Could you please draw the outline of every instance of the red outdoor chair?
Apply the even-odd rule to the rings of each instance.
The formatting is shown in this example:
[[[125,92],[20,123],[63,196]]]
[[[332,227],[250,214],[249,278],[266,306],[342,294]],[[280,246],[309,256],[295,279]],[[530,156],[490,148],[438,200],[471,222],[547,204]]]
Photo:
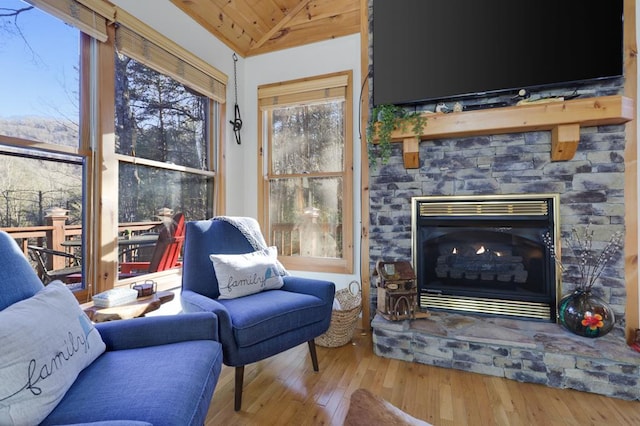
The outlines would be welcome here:
[[[171,222],[162,227],[150,261],[140,262],[120,262],[120,278],[125,278],[138,275],[166,270],[180,265],[179,257],[181,253],[184,240],[185,221],[183,213],[176,213]]]

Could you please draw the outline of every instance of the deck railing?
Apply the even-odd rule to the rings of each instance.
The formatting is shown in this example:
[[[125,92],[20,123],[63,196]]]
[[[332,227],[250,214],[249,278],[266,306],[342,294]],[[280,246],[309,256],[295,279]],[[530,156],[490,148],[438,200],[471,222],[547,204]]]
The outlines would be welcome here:
[[[303,251],[300,245],[304,245],[303,240],[308,244],[317,242],[320,246],[322,243],[315,241],[320,236],[330,236],[332,241],[329,245],[332,250],[336,251],[340,251],[340,245],[342,242],[342,226],[324,223],[320,224],[313,224],[311,228],[307,227],[301,227],[297,224],[291,223],[272,223],[270,228],[271,232],[271,239],[270,243],[276,246],[280,255],[289,256],[297,256],[301,255]]]
[[[49,249],[70,253],[78,248],[63,245],[64,241],[81,238],[82,234],[82,225],[66,225],[66,212],[54,212],[45,217],[46,224],[42,226],[18,227],[10,227],[0,228],[4,231],[8,233],[17,241],[23,252],[28,258],[28,245],[35,245]],[[118,233],[130,232],[134,234],[148,231],[161,224],[161,221],[149,221],[145,222],[138,222],[120,223],[118,226]],[[66,267],[66,259],[59,256],[50,256],[46,259],[48,263],[47,267],[51,269],[58,269]]]
[[[36,245],[50,249],[78,255],[74,250],[79,250],[78,246],[64,245],[65,241],[82,238],[82,225],[66,225],[66,212],[55,213],[45,216],[46,225],[41,226],[19,227],[10,227],[0,228],[11,235],[18,243],[28,259],[28,245]],[[305,238],[304,232],[300,230],[298,225],[291,223],[279,223],[271,225],[271,239],[270,243],[277,246],[280,255],[289,256],[297,256],[301,254],[301,239]],[[117,230],[122,234],[127,233],[135,234],[147,232],[160,225],[163,221],[138,222],[120,223]],[[317,226],[316,232],[334,237],[333,244],[339,251],[342,230],[340,225],[334,226],[323,224]],[[70,266],[65,264],[68,259],[59,256],[48,256],[47,261],[47,269],[58,269]]]

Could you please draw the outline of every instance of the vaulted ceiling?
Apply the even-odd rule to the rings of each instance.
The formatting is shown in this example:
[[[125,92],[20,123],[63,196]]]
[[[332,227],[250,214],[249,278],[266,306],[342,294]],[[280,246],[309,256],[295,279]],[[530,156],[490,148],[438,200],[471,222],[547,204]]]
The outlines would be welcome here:
[[[360,0],[170,0],[178,7],[206,29],[226,44],[239,55],[244,57],[260,54],[357,33],[360,31]]]

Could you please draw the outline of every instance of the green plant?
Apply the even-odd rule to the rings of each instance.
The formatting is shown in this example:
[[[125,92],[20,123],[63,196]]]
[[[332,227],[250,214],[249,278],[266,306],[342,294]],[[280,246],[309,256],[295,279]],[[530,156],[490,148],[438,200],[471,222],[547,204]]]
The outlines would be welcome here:
[[[391,152],[391,135],[394,130],[399,130],[404,133],[410,127],[412,133],[416,136],[421,135],[426,124],[426,118],[416,111],[410,112],[401,107],[395,105],[383,104],[374,107],[371,114],[367,127],[366,135],[368,146],[368,157],[370,166],[374,169],[377,164],[379,159],[381,164],[386,164],[390,158]]]

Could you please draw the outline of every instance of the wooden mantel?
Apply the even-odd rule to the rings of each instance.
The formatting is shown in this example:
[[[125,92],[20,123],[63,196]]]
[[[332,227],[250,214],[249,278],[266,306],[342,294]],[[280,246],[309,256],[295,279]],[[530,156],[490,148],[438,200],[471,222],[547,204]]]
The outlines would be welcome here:
[[[422,136],[415,136],[410,133],[410,129],[404,132],[397,130],[392,133],[392,142],[403,142],[403,160],[406,168],[419,168],[419,141],[424,140],[482,135],[527,132],[532,131],[552,131],[551,161],[564,161],[572,159],[578,147],[581,127],[618,124],[624,123],[634,118],[634,107],[632,99],[619,95],[578,99],[558,102],[534,103],[516,106],[454,113],[422,113],[427,120]]]

